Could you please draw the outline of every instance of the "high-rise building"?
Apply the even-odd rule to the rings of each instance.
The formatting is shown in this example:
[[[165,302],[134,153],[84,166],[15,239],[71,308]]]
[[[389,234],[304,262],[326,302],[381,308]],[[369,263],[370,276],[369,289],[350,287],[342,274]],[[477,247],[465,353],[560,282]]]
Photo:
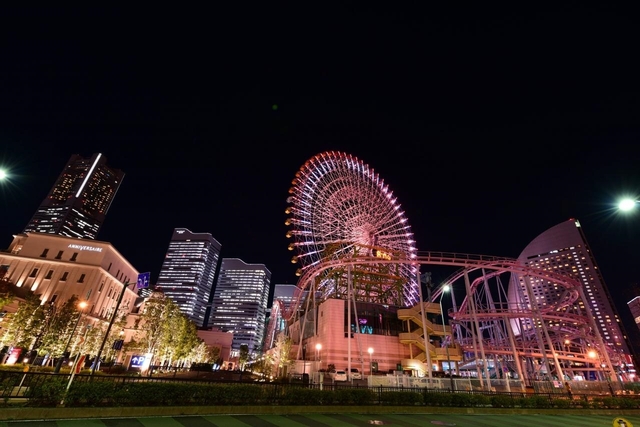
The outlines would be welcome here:
[[[87,239],[96,239],[111,204],[123,179],[124,175],[122,171],[110,168],[106,165],[107,159],[101,153],[96,153],[90,158],[85,158],[78,155],[72,155],[49,193],[25,228],[23,232],[34,232],[55,234],[69,237]]]
[[[258,351],[263,340],[271,276],[271,272],[262,264],[248,264],[237,258],[223,258],[214,294],[211,316],[211,326],[226,332],[230,332],[234,334],[232,350],[236,355],[241,345],[246,344],[251,352]]]
[[[263,349],[267,350],[271,348],[276,344],[277,336],[279,333],[284,331],[286,327],[286,321],[283,316],[296,296],[301,291],[298,286],[290,284],[276,284],[274,288],[273,301],[268,319],[265,334]]]
[[[177,304],[182,312],[199,327],[204,327],[206,310],[213,288],[216,270],[220,259],[221,244],[208,233],[194,233],[185,228],[175,228],[154,290],[160,291]]]
[[[639,329],[640,327],[640,296],[637,296],[627,303],[635,322]]]
[[[570,304],[562,301],[571,301],[570,291],[563,288],[551,280],[536,278],[534,282],[529,282],[523,277],[518,277],[516,286],[509,286],[509,301],[513,304],[524,304],[535,306],[536,310],[545,311],[551,306],[556,313],[565,312],[566,321],[562,321],[560,315],[546,327],[550,330],[563,332],[569,341],[583,335],[581,328],[589,328],[589,324],[580,325],[571,320],[573,315],[592,317],[604,344],[610,349],[612,364],[624,372],[632,362],[632,352],[628,337],[592,251],[589,246],[579,221],[575,219],[570,219],[549,229],[538,236],[523,250],[518,259],[524,265],[568,276],[580,282],[582,286],[578,293],[583,295]],[[530,318],[523,323],[525,329],[537,327]]]

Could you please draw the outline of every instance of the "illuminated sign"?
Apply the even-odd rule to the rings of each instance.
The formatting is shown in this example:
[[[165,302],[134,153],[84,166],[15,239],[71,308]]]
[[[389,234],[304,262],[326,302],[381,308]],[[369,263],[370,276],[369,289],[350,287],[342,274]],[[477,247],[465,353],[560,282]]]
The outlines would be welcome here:
[[[145,356],[135,355],[133,355],[130,362],[130,367],[135,368],[141,368],[144,366],[146,358]]]
[[[392,255],[391,254],[377,249],[373,249],[372,252],[373,256],[378,258],[386,260],[390,260],[392,259]]]
[[[137,283],[137,287],[138,289],[147,288],[149,287],[150,276],[150,272],[145,272],[147,273],[142,273],[138,274]]]
[[[102,252],[104,248],[84,245],[74,244],[69,244],[68,247],[72,249],[75,249],[83,251]]]

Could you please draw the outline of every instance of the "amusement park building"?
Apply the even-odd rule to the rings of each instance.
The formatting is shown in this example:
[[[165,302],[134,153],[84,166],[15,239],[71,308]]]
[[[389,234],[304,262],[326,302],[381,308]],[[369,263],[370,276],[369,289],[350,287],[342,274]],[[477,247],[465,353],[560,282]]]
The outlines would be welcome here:
[[[84,158],[78,155],[72,155],[47,196],[43,201],[23,231],[55,234],[69,237],[85,239],[96,239],[109,208],[124,178],[124,173],[118,170],[109,168],[106,164],[107,159],[101,153],[96,153],[90,158]]]

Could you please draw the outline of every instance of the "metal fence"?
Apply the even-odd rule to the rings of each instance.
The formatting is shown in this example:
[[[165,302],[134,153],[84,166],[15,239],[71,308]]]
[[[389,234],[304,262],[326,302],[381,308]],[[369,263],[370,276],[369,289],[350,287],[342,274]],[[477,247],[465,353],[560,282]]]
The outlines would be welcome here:
[[[16,402],[24,402],[28,400],[26,392],[31,387],[38,386],[54,377],[67,381],[80,382],[110,382],[123,384],[145,382],[163,383],[222,384],[253,384],[270,389],[268,395],[279,396],[278,391],[288,387],[302,387],[323,390],[358,389],[366,388],[374,390],[380,397],[384,392],[397,391],[439,393],[479,394],[492,396],[499,395],[509,396],[515,398],[533,395],[540,395],[552,398],[590,398],[600,395],[612,395],[608,382],[597,384],[593,382],[572,382],[572,393],[552,382],[537,382],[523,390],[513,387],[510,392],[499,389],[486,390],[482,388],[482,382],[476,379],[442,379],[438,378],[424,379],[409,377],[405,378],[372,377],[365,383],[354,384],[347,382],[300,383],[264,382],[254,381],[246,378],[242,381],[200,378],[185,378],[169,376],[161,377],[101,375],[79,374],[73,376],[66,374],[0,371],[0,397],[5,403]],[[374,378],[380,381],[385,378],[386,383],[375,383]],[[630,395],[640,399],[640,395]],[[382,403],[379,397],[378,403]]]

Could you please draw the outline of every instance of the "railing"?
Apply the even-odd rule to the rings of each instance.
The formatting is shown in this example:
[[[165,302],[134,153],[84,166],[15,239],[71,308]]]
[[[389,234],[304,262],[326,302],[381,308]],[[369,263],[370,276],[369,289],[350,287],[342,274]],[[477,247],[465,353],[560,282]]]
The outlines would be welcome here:
[[[509,390],[506,386],[505,380],[491,380],[492,390],[483,389],[483,380],[475,378],[420,378],[401,376],[374,376],[368,378],[367,384],[354,385],[349,382],[339,383],[328,381],[321,383],[289,383],[248,381],[249,373],[244,381],[198,378],[128,376],[78,374],[74,376],[74,382],[110,382],[123,384],[144,382],[210,384],[234,384],[247,383],[269,388],[269,395],[275,398],[267,404],[278,404],[276,396],[281,395],[280,391],[290,387],[307,387],[311,389],[336,390],[341,389],[371,389],[376,391],[380,397],[382,392],[395,391],[415,391],[434,393],[460,393],[490,395],[505,395],[513,398],[534,395],[573,399],[580,398],[588,399],[598,396],[611,396],[614,392],[607,382],[583,381],[570,381],[572,394],[564,386],[552,381],[537,381],[525,388],[517,381],[511,380]],[[6,403],[28,403],[28,388],[38,386],[54,377],[67,381],[71,378],[69,374],[40,373],[0,371],[0,397]],[[614,394],[623,394],[617,387]],[[374,404],[383,404],[379,398]],[[640,395],[629,395],[639,399]]]

